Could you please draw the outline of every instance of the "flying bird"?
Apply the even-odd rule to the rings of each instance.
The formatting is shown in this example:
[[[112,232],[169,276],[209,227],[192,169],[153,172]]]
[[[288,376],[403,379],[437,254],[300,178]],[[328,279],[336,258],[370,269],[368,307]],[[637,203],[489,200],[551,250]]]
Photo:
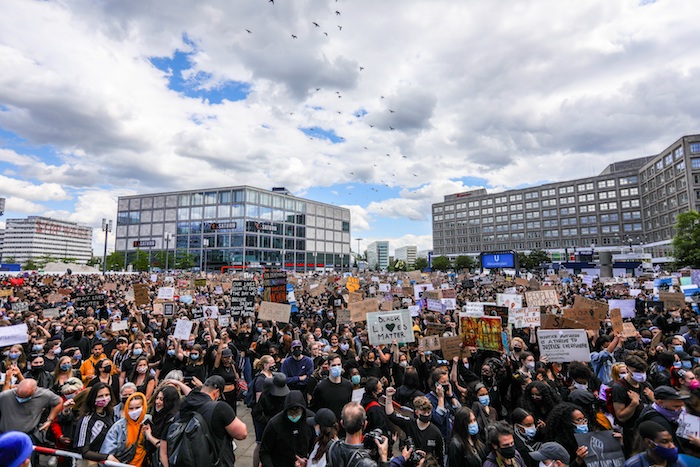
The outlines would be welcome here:
[[[407,156],[403,155],[405,156],[401,156],[405,159],[407,159]]]
[[[342,30],[342,26],[340,25],[338,25],[339,30],[343,31]]]
[[[316,91],[320,91],[321,88],[316,88]]]
[[[318,28],[319,27],[321,26],[317,23],[315,22],[312,22],[313,25]]]
[[[375,126],[370,124],[369,126],[372,128]]]
[[[341,114],[341,112],[339,111],[336,112],[339,114]]]
[[[388,109],[390,113],[394,113],[396,112],[390,109]]]
[[[246,28],[247,33],[251,34],[253,32],[251,30],[247,29]]]
[[[381,99],[384,99],[384,96],[380,96]]]
[[[390,126],[389,126],[389,129],[392,131],[396,130],[392,127]]]
[[[363,71],[364,69],[365,68],[361,66],[359,67],[360,71]]]
[[[366,151],[368,149],[365,145],[364,148]]]
[[[390,157],[390,154],[387,153],[386,156],[389,157]]]
[[[293,34],[290,36],[294,39],[297,39],[297,36]]]
[[[337,11],[336,9],[335,14],[339,16],[340,15],[341,15],[340,11]]]
[[[326,33],[325,31],[324,34],[327,38],[328,34],[327,31]]]

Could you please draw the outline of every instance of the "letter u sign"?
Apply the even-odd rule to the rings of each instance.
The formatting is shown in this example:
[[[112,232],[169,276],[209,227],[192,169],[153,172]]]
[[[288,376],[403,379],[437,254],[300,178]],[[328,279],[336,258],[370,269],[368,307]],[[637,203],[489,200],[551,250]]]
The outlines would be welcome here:
[[[500,258],[500,256],[498,255],[494,255],[494,260],[495,262],[499,262]]]

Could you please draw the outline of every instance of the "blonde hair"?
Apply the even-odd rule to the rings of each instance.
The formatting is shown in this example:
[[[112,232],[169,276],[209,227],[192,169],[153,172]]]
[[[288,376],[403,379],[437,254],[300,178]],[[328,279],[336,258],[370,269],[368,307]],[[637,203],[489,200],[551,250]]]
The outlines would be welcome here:
[[[423,396],[418,396],[414,398],[413,402],[415,410],[428,411],[432,411],[433,407],[430,401],[427,397]]]
[[[612,381],[616,381],[620,379],[620,368],[623,367],[627,367],[625,363],[623,362],[618,362],[614,364],[613,365],[611,369],[611,375]]]
[[[81,391],[84,387],[83,383],[80,379],[75,377],[70,377],[61,387],[61,394],[73,393]]]
[[[254,362],[254,369],[258,371],[261,371],[266,363],[269,363],[274,362],[274,358],[272,356],[268,355],[263,355],[262,357]]]

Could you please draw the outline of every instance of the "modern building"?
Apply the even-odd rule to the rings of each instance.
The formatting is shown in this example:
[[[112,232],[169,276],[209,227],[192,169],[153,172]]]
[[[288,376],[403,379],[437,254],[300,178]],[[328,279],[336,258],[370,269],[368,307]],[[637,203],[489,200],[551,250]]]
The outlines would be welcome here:
[[[412,267],[415,263],[417,256],[417,246],[403,246],[405,247],[396,248],[394,256],[395,256],[396,260],[403,260],[408,267]]]
[[[389,241],[375,241],[377,242],[370,243],[367,248],[367,260],[369,269],[384,270],[388,269],[389,263]]]
[[[577,260],[592,257],[595,251],[608,251],[630,256],[651,256],[655,262],[671,261],[672,242],[676,215],[692,209],[697,210],[700,203],[700,135],[683,136],[658,154],[611,164],[596,176],[495,193],[480,189],[445,196],[443,202],[433,204],[432,209],[434,255],[453,257],[464,254],[476,255],[481,252],[506,250],[527,251],[543,249],[551,253],[553,260]]]
[[[10,261],[20,264],[24,264],[30,260],[46,259],[51,258],[58,261],[68,259],[75,263],[84,264],[92,258],[92,243],[93,229],[88,226],[72,222],[37,216],[31,216],[25,219],[8,219],[2,242],[1,256],[5,262]]]
[[[165,250],[189,253],[195,256],[195,263],[211,271],[219,271],[223,266],[281,268],[299,271],[311,271],[323,269],[347,270],[350,263],[350,211],[344,208],[296,197],[283,188],[268,190],[246,186],[193,190],[120,197],[118,203],[116,238],[116,252],[127,252],[127,261],[135,257],[137,250],[156,252]]]

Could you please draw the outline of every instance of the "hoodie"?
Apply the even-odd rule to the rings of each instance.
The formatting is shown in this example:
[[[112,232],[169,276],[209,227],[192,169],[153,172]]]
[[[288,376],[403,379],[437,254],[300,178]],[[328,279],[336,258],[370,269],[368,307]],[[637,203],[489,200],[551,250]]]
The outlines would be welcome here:
[[[312,450],[315,439],[314,428],[307,423],[306,419],[315,415],[312,411],[306,409],[305,397],[301,391],[293,390],[286,396],[283,411],[271,418],[263,433],[260,450],[260,461],[264,467],[294,467],[297,455],[303,458],[307,458]],[[298,407],[302,408],[301,418],[295,423],[288,418],[286,411]]]

